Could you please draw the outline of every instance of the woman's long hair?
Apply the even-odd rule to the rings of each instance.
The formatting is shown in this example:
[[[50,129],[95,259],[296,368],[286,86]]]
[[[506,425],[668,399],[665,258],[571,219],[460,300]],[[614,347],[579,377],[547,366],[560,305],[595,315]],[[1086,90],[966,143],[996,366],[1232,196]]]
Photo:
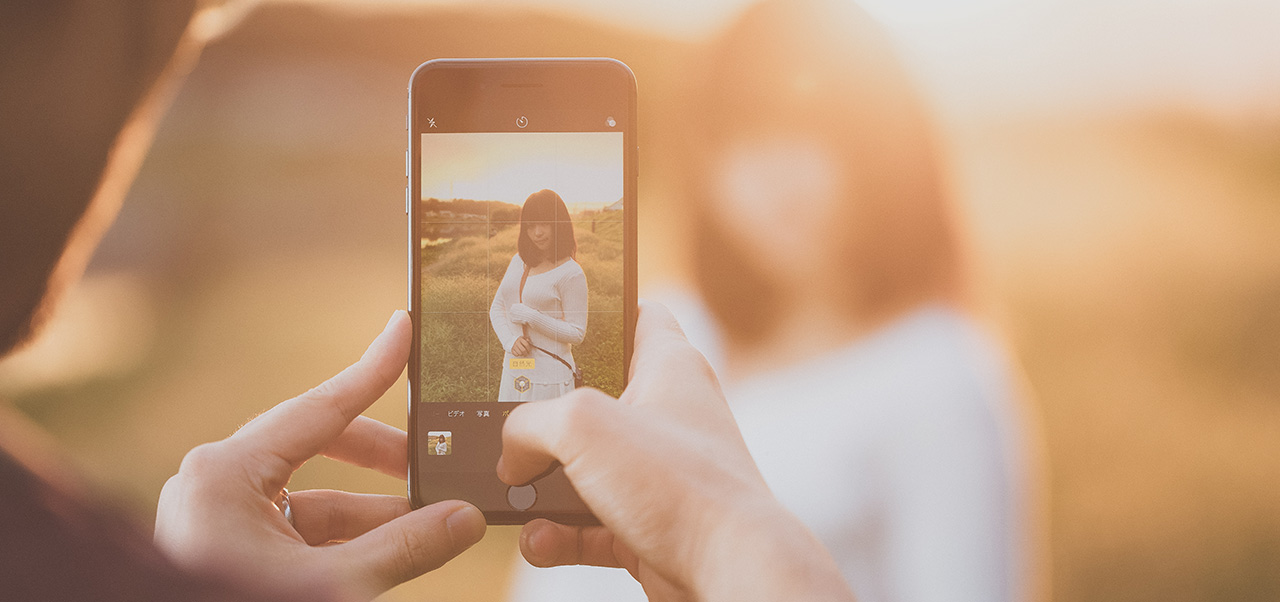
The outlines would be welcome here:
[[[530,267],[538,265],[544,261],[559,261],[565,258],[576,258],[577,245],[572,223],[566,204],[557,193],[546,188],[530,195],[525,202],[521,212],[520,233],[518,241],[518,252],[525,265]],[[528,226],[534,222],[552,223],[552,244],[547,251],[539,250],[529,236]]]
[[[831,212],[825,247],[837,255],[844,268],[830,276],[843,286],[841,303],[861,324],[875,323],[928,300],[962,298],[963,283],[961,242],[942,182],[931,121],[905,70],[892,51],[888,37],[871,18],[851,2],[839,0],[774,0],[755,5],[713,45],[689,103],[685,141],[690,152],[682,167],[697,236],[692,243],[692,268],[707,304],[733,343],[748,344],[770,337],[789,309],[777,280],[745,252],[751,242],[739,240],[727,230],[720,215],[704,201],[716,194],[708,174],[725,151],[741,141],[778,139],[811,141],[834,157],[846,194]]]

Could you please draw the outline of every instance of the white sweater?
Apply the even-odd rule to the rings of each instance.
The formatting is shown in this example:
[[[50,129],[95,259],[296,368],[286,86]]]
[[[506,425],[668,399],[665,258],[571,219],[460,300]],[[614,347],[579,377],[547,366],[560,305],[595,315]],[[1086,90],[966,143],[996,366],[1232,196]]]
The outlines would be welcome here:
[[[534,363],[534,368],[512,369],[512,346],[525,330],[535,346],[554,354],[576,368],[571,346],[583,342],[586,332],[588,313],[588,293],[585,274],[577,262],[571,259],[548,271],[527,276],[521,301],[520,282],[524,274],[525,264],[517,253],[512,259],[496,291],[490,310],[491,325],[505,352],[498,401],[527,401],[551,399],[574,389],[572,369],[544,353],[536,350],[530,357]],[[517,385],[516,379],[522,376],[528,380]]]

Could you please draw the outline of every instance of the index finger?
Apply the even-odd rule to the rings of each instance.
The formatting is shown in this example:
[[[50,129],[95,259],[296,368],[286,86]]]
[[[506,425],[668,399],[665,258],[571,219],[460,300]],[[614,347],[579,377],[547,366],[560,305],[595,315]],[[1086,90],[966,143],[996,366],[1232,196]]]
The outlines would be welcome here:
[[[263,475],[267,480],[263,487],[273,491],[283,486],[292,472],[308,459],[318,454],[341,435],[348,425],[384,393],[397,380],[407,361],[409,350],[410,320],[406,312],[400,310],[394,313],[384,329],[357,362],[318,386],[297,397],[284,402],[253,419],[227,440],[254,457],[279,464]]]

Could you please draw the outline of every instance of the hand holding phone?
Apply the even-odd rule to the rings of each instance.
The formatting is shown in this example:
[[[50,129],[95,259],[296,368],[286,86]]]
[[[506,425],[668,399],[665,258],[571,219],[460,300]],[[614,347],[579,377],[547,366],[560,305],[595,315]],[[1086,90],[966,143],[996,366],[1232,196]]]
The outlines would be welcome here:
[[[626,568],[644,587],[651,599],[748,600],[853,600],[831,556],[804,525],[773,496],[754,463],[708,363],[687,341],[671,314],[657,304],[643,304],[639,319],[633,378],[621,401],[587,389],[554,401],[520,406],[510,415],[503,432],[503,452],[497,472],[506,483],[520,484],[539,474],[557,460],[603,526],[567,526],[540,519],[525,525],[520,542],[522,554],[534,566],[587,564]]]
[[[486,528],[478,510],[463,502],[445,501],[412,513],[404,497],[360,494],[328,489],[292,491],[288,518],[274,503],[295,469],[317,454],[401,478],[406,477],[406,436],[401,430],[360,415],[398,379],[407,358],[411,331],[409,317],[402,311],[396,313],[360,360],[322,385],[262,413],[225,440],[204,444],[187,454],[178,473],[166,482],[159,497],[154,540],[174,562],[198,575],[214,568],[266,592],[311,592],[319,599],[341,594],[370,598],[445,563],[481,538]]]

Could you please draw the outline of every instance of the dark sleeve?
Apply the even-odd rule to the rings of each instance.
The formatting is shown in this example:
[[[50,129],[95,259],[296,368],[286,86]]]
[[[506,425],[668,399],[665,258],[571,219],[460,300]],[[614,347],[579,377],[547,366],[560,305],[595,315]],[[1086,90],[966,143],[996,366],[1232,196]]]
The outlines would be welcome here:
[[[145,531],[121,515],[61,491],[0,450],[0,598],[16,600],[47,601],[254,601],[267,599],[214,580],[193,575],[178,569],[154,546]]]

